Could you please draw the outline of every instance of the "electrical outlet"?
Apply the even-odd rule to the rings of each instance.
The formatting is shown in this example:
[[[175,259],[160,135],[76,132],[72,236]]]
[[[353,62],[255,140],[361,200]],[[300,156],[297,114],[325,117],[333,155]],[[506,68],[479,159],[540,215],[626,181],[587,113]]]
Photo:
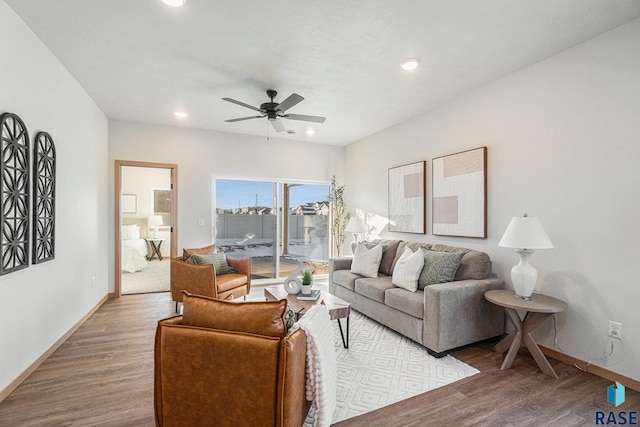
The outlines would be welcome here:
[[[618,322],[616,322],[609,320],[609,331],[608,335],[610,336],[621,340],[622,338],[622,324]]]

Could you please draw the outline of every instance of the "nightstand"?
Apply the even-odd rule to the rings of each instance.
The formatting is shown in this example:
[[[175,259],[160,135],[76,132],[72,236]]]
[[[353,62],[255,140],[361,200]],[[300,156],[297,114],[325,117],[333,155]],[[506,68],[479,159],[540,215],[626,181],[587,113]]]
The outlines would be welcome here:
[[[147,238],[145,239],[147,242],[149,247],[148,250],[147,261],[151,261],[156,255],[160,261],[163,259],[160,248],[163,241],[167,240],[163,238]]]

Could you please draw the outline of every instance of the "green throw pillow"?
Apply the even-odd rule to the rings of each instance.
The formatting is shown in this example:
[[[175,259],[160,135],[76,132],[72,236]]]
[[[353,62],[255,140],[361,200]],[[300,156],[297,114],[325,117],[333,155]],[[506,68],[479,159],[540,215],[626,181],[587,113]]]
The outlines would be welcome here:
[[[420,248],[424,256],[424,266],[418,281],[418,289],[422,290],[429,285],[441,283],[451,282],[454,278],[464,253],[458,253],[435,251],[424,248]]]
[[[234,268],[227,263],[226,256],[224,252],[219,252],[203,255],[195,254],[190,256],[187,262],[191,264],[202,265],[213,265],[215,269],[217,275],[232,273],[237,272]]]

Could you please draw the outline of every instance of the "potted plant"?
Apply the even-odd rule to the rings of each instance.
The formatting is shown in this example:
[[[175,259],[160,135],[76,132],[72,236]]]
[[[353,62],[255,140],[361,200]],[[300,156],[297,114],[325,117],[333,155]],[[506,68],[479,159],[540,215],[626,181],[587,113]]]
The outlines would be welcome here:
[[[332,218],[330,228],[334,245],[334,252],[335,256],[340,256],[341,252],[341,247],[345,240],[345,228],[351,216],[347,210],[346,203],[344,200],[344,185],[340,186],[337,185],[335,176],[332,175],[329,196],[330,210]]]
[[[313,278],[312,271],[309,269],[305,269],[302,274],[301,285],[301,290],[302,294],[307,295],[311,294],[311,290],[313,285]]]

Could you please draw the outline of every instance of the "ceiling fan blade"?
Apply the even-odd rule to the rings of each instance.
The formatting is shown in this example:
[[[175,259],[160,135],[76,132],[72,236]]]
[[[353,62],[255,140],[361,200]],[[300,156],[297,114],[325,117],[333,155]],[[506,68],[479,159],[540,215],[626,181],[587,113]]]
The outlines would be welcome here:
[[[251,109],[255,111],[261,112],[262,111],[258,108],[242,102],[229,98],[223,98],[221,99],[241,106]]]
[[[305,98],[297,94],[294,93],[291,95],[278,105],[275,109],[277,111],[284,112],[290,108],[294,106],[303,100]]]
[[[235,122],[247,120],[266,117],[264,116],[249,116],[251,117],[246,117],[233,119],[225,120],[225,122]]]
[[[274,128],[277,132],[281,132],[285,130],[285,128],[281,121],[278,119],[274,119],[276,120],[270,120],[270,121]]]
[[[283,116],[282,117],[293,120],[307,121],[309,122],[324,123],[326,119],[325,117],[315,116],[306,115],[292,114],[288,114]]]

